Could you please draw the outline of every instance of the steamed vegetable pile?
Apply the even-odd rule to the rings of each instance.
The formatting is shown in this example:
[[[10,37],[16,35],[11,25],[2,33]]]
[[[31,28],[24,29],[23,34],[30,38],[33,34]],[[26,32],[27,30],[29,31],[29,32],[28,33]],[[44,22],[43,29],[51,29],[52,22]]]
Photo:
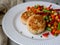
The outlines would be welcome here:
[[[53,9],[52,6],[53,5],[51,5],[47,7],[39,5],[34,5],[36,6],[29,7],[31,6],[27,7],[27,11],[32,11],[33,13],[42,15],[44,19],[46,22],[46,26],[45,30],[50,32],[53,36],[56,36],[60,34],[60,12],[59,14],[60,9]],[[47,36],[50,35],[48,34],[50,33],[46,33],[42,35]]]

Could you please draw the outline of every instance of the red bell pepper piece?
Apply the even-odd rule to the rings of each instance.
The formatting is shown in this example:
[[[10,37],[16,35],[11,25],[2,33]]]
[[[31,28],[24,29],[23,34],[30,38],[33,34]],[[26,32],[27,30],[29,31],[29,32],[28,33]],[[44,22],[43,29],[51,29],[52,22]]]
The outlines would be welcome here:
[[[52,35],[54,35],[56,31],[54,28],[51,32]]]
[[[48,10],[50,10],[52,6],[51,4],[47,9]]]
[[[43,34],[44,37],[48,37],[49,33],[49,32]]]
[[[55,19],[55,15],[51,15],[52,19]]]

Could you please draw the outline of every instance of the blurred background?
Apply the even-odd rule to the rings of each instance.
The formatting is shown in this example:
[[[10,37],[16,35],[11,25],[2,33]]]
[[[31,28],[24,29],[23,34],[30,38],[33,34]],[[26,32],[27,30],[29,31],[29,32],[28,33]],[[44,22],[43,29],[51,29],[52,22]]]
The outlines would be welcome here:
[[[18,4],[19,4],[30,1],[43,1],[55,3],[55,4],[60,5],[60,0],[0,0],[0,45],[19,45],[9,39],[4,33],[2,29],[2,19],[5,14],[9,9]]]

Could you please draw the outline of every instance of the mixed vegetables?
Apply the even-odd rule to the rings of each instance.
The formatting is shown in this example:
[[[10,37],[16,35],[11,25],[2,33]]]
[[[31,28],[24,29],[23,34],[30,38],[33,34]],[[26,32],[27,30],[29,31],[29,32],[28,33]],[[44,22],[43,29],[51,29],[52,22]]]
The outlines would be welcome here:
[[[45,27],[46,31],[48,31],[54,36],[56,36],[60,34],[60,12],[59,14],[60,9],[53,9],[51,4],[49,7],[47,7],[39,5],[34,5],[36,6],[28,7],[27,6],[27,11],[32,11],[33,13],[42,15],[44,19],[46,22],[46,29]],[[49,33],[44,33],[43,36],[48,37]]]

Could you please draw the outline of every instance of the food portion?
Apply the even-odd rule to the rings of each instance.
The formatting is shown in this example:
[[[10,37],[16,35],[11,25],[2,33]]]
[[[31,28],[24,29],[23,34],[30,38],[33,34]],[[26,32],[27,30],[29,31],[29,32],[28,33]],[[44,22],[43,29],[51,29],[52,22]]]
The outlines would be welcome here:
[[[27,21],[27,25],[30,32],[34,34],[39,34],[45,30],[45,22],[42,15],[33,15],[32,17],[31,15]]]
[[[36,5],[34,6],[28,6],[26,12],[23,13],[21,17],[21,18],[23,22],[23,23],[27,24],[27,28],[28,27],[30,32],[34,34],[40,34],[42,31],[44,33],[44,31],[48,31],[49,34],[47,35],[52,34],[54,36],[58,36],[60,33],[60,9],[54,9],[53,10],[52,5],[48,6],[48,7],[40,5]],[[44,36],[45,34],[41,34]]]
[[[27,20],[31,15],[36,15],[32,12],[30,11],[27,11],[23,12],[23,13],[21,17],[22,22],[25,24],[26,24]]]

